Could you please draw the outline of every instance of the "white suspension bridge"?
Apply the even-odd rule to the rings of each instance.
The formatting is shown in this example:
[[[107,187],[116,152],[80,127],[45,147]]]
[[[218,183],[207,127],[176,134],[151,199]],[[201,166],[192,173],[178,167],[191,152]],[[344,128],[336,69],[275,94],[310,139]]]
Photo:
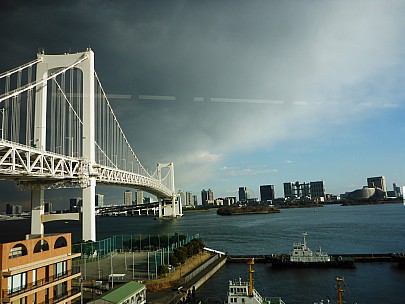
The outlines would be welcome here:
[[[168,217],[177,217],[182,215],[181,204],[176,198],[173,163],[158,164],[155,173],[151,174],[144,168],[129,143],[116,117],[94,68],[94,53],[90,48],[83,52],[72,54],[53,55],[37,54],[37,59],[4,73],[0,74],[0,104],[1,130],[0,153],[0,179],[15,181],[21,190],[31,190],[31,234],[40,235],[44,233],[43,223],[52,220],[79,219],[78,214],[64,214],[52,215],[44,214],[44,189],[82,187],[83,212],[82,239],[96,241],[95,209],[96,183],[137,188],[155,195],[159,202],[159,218]]]

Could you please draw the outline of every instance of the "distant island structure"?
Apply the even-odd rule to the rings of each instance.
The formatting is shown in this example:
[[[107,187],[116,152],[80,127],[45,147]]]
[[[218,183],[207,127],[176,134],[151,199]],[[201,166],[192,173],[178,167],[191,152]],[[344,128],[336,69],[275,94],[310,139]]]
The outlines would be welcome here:
[[[262,205],[248,205],[244,206],[240,206],[242,207],[234,206],[226,206],[218,208],[217,213],[219,215],[227,216],[236,215],[256,214],[260,214],[279,213],[280,211],[281,210],[277,208],[272,206]]]

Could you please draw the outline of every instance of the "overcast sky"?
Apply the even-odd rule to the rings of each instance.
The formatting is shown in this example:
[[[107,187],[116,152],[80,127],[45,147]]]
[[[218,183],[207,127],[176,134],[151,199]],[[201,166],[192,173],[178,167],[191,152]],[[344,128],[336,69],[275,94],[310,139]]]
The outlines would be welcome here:
[[[237,195],[238,186],[246,186],[259,198],[259,185],[275,184],[277,197],[283,196],[283,182],[324,180],[327,193],[340,194],[366,185],[366,177],[385,175],[389,190],[393,182],[405,186],[405,121],[404,117],[405,77],[405,1],[365,1],[269,1],[220,1],[139,1],[2,1],[0,12],[0,73],[36,58],[37,51],[44,49],[46,54],[84,51],[88,46],[94,50],[96,71],[107,93],[127,95],[132,97],[111,99],[112,106],[135,152],[145,167],[154,170],[157,162],[175,162],[176,188],[200,194],[202,189],[212,188],[215,197]],[[0,203],[29,200],[29,193],[10,191],[0,197]],[[106,195],[106,201],[123,200],[123,189],[107,187],[96,190]],[[66,208],[69,196],[79,192],[53,191],[46,194],[47,202],[66,194]],[[2,182],[8,189],[13,189],[13,183]]]

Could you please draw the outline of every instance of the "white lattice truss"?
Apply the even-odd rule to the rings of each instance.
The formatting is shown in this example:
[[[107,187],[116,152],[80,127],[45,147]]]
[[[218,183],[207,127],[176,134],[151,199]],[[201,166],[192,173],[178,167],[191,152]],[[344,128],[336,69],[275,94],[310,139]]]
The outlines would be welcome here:
[[[73,183],[77,184],[81,187],[85,186],[88,176],[85,170],[87,164],[81,160],[50,152],[42,151],[29,147],[9,142],[3,140],[0,143],[0,172],[3,179],[11,179],[16,180],[22,184],[30,182],[35,189],[35,184],[41,184],[46,188],[52,188],[61,183],[66,185]]]
[[[87,160],[69,157],[62,155],[44,151],[18,144],[5,141],[0,141],[0,172],[3,178],[17,180],[19,184],[20,188],[45,188],[78,187],[86,187],[90,175]],[[98,166],[92,170],[92,176],[96,177],[98,183],[123,185],[136,187],[162,197],[169,197],[173,195],[173,192],[156,179],[138,174],[109,167],[96,165]]]
[[[105,166],[97,165],[96,169],[98,173],[97,177],[97,183],[124,185],[127,186],[136,185],[138,189],[144,190],[159,197],[171,197],[175,194],[158,180],[150,177],[126,171]]]

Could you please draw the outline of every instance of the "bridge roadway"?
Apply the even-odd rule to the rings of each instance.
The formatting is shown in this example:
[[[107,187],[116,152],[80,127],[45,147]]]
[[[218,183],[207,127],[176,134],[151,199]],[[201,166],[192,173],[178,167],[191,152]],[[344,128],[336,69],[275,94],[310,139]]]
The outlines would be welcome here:
[[[159,207],[159,202],[151,202],[153,203],[149,203],[137,205],[116,205],[110,206],[96,207],[96,214],[99,215],[113,215],[117,214],[118,215],[124,213],[124,212],[128,214],[128,211],[132,212],[137,211],[148,209],[154,209]]]

